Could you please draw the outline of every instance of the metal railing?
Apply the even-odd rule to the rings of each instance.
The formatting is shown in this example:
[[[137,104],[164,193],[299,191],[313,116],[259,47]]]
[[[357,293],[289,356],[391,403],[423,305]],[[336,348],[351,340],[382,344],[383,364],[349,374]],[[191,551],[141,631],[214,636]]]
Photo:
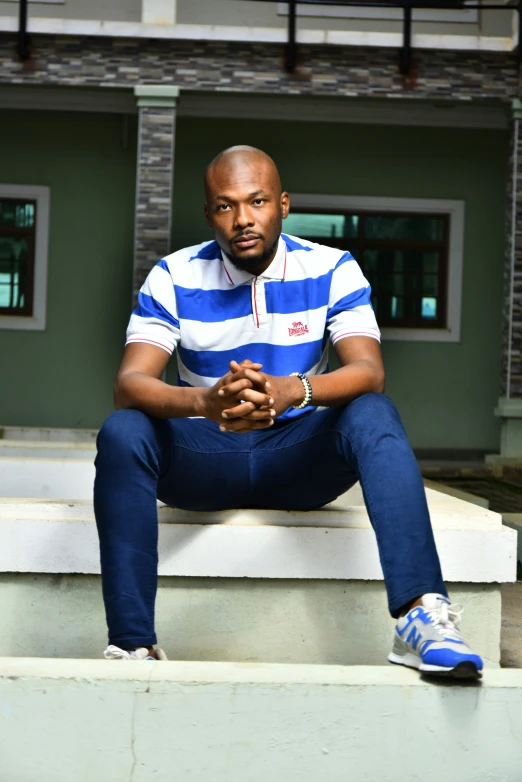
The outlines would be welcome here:
[[[378,0],[374,1],[360,0],[286,0],[288,7],[288,38],[285,50],[285,69],[289,74],[295,71],[297,64],[296,18],[297,6],[315,5],[350,7],[383,8],[394,8],[403,10],[403,40],[399,58],[399,68],[401,73],[406,74],[410,71],[412,58],[412,11],[416,9],[489,10],[502,11],[518,11],[518,39],[517,54],[519,62],[522,58],[522,48],[520,44],[522,37],[522,0],[514,0],[504,5],[456,0]],[[27,0],[19,0],[18,55],[23,62],[30,57],[29,42],[27,31]],[[277,0],[256,0],[256,2],[277,2]]]
[[[515,0],[511,3],[501,5],[485,2],[470,2],[459,0],[379,0],[374,1],[358,0],[285,0],[288,6],[288,37],[285,53],[285,70],[290,73],[295,71],[297,64],[296,20],[297,6],[316,6],[320,5],[329,6],[403,9],[403,40],[399,58],[399,68],[401,73],[406,74],[410,71],[412,58],[412,11],[416,9],[485,10],[506,11],[518,11],[518,42],[517,53],[519,61],[522,57],[520,42],[522,34],[522,0]],[[277,0],[261,0],[261,2],[277,2]]]

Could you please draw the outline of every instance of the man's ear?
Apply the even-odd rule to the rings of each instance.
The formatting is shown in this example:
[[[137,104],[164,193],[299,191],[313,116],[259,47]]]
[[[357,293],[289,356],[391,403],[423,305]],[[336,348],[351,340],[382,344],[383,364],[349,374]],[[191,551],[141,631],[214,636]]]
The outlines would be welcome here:
[[[290,209],[290,197],[288,192],[284,191],[281,195],[281,202],[280,200],[281,206],[282,218],[284,219],[288,216]]]

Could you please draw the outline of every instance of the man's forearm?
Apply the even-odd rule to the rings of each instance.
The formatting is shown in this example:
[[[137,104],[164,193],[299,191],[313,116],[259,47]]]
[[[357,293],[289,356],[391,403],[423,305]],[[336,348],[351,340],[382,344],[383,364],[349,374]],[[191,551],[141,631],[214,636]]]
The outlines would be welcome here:
[[[199,416],[203,415],[204,399],[207,389],[187,387],[171,386],[158,379],[151,377],[140,372],[126,372],[122,376],[118,376],[114,385],[114,401],[117,409],[131,408],[140,410],[158,418],[169,418]]]
[[[312,387],[312,404],[318,406],[335,407],[344,405],[362,394],[371,392],[382,393],[384,389],[384,372],[371,361],[359,360],[326,374],[308,377]]]

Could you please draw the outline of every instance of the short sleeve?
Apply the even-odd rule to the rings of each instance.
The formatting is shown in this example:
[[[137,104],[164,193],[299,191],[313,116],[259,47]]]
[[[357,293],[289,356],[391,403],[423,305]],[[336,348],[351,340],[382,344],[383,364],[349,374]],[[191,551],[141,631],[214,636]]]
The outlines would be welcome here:
[[[138,305],[132,314],[128,326],[126,338],[126,345],[137,342],[151,344],[159,347],[172,354],[180,339],[180,329],[177,311],[174,286],[166,261],[161,261],[150,272],[138,295]]]
[[[371,302],[371,288],[364,276],[359,266],[349,253],[345,253],[338,262],[332,274],[327,316],[327,328],[333,345],[342,338],[353,336],[367,336],[375,339],[380,342],[380,333]]]

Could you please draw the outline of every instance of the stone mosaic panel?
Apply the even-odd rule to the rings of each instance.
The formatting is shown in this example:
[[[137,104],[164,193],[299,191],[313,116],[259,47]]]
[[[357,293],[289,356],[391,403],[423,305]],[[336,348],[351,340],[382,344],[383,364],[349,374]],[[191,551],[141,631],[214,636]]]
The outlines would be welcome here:
[[[135,250],[134,291],[136,296],[149,271],[169,250],[172,207],[173,155],[174,151],[175,109],[168,107],[140,107],[139,121],[135,231]]]
[[[183,89],[226,90],[284,94],[396,97],[465,100],[487,99],[508,100],[521,94],[517,56],[499,53],[469,52],[441,50],[415,50],[411,75],[405,79],[398,71],[398,49],[326,46],[304,46],[299,49],[299,67],[294,75],[287,75],[283,70],[284,46],[277,44],[224,43],[163,40],[97,38],[64,36],[32,36],[32,59],[24,65],[17,60],[15,36],[4,34],[0,46],[0,83],[51,84],[132,87],[137,83],[174,84]]]
[[[506,244],[506,254],[504,268],[504,295],[501,395],[513,398],[522,398],[522,120],[513,120],[511,133],[510,150],[507,175]],[[513,239],[514,240],[513,299],[511,304],[512,258]],[[515,190],[514,232],[513,229],[513,186]],[[512,326],[511,341],[509,327],[511,310],[512,312]]]

